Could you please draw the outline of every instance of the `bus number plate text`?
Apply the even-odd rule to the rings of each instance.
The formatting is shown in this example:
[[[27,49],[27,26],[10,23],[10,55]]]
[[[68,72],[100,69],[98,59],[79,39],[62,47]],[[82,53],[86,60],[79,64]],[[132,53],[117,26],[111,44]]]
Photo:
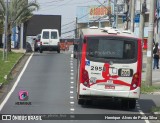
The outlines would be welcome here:
[[[131,74],[130,69],[121,69],[121,76],[126,77],[131,76]]]

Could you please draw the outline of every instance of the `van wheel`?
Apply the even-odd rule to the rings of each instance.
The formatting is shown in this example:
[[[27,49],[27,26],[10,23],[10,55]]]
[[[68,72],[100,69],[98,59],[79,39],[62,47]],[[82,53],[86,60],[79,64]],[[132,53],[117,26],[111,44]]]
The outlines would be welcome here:
[[[58,48],[57,53],[60,53],[60,49],[59,50]]]
[[[86,101],[82,99],[78,99],[78,103],[79,105],[83,105],[85,102]]]
[[[43,52],[40,48],[40,53],[44,53]]]

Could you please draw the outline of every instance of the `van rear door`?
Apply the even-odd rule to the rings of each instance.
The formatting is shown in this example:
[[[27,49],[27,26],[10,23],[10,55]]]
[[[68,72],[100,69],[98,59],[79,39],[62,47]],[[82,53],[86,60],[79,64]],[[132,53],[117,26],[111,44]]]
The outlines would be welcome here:
[[[50,44],[49,41],[50,34],[49,36],[49,31],[43,31],[42,34],[42,39],[41,37],[42,41],[41,39],[42,45],[49,45]]]
[[[57,47],[59,40],[59,36],[58,31],[54,30],[53,29],[50,33],[51,36],[50,41],[50,45],[56,45]]]

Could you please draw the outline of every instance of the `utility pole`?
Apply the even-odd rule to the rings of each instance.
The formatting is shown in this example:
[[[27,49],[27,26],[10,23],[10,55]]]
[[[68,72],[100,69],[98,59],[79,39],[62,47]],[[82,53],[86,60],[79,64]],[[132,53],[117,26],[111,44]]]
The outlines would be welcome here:
[[[78,27],[77,26],[78,20],[76,16],[76,21],[75,26],[76,30],[75,28],[75,38],[78,38]]]
[[[8,0],[6,0],[6,5],[5,6],[6,8],[5,13],[5,17],[4,30],[4,36],[3,49],[3,60],[7,60],[7,54],[8,56],[7,52],[7,50],[8,44],[7,46],[8,41],[7,43],[8,38],[8,34],[7,29],[8,31],[8,25],[7,27],[8,23]]]
[[[115,27],[118,28],[118,3],[117,5],[118,0],[114,0],[114,12],[115,20],[114,18]]]
[[[144,39],[144,23],[145,13],[146,9],[145,11],[146,7],[146,0],[141,0],[140,3],[141,8],[140,17],[139,31],[139,37],[142,41],[143,43],[144,41],[143,42]]]
[[[8,59],[8,0],[6,0],[6,23],[5,21],[6,25],[5,23],[6,33],[6,62]]]
[[[134,24],[135,12],[135,0],[131,0],[131,6],[132,4],[131,9],[131,31],[134,32]]]
[[[25,24],[21,23],[21,34],[20,45],[20,49],[23,50],[23,42],[24,30],[24,25]]]
[[[155,0],[150,0],[150,9],[149,22],[148,37],[148,42],[147,57],[147,63],[146,78],[146,84],[149,86],[153,85],[152,84],[152,58],[153,52],[153,48],[152,44],[153,46],[154,31],[154,18],[155,4]]]

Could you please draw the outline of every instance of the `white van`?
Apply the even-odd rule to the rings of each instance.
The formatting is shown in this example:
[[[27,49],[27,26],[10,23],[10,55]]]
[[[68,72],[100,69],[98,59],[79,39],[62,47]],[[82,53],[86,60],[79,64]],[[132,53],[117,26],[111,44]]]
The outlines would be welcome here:
[[[58,51],[56,52],[60,53],[60,46],[59,42],[60,44],[59,33],[57,29],[42,29],[41,35],[41,39],[40,42],[41,40],[40,45],[40,53],[42,53],[44,51]]]

